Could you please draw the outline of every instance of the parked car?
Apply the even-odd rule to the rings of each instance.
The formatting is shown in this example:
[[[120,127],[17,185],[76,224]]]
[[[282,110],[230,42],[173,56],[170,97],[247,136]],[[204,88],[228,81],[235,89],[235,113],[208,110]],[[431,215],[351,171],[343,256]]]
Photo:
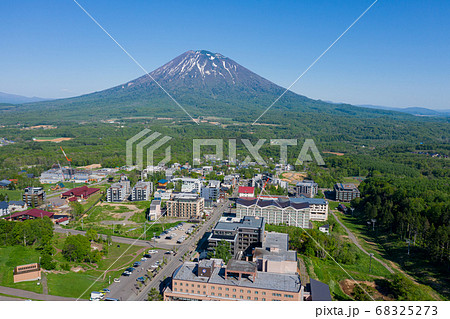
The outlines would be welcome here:
[[[155,250],[149,250],[148,253],[150,254],[154,254],[158,252]]]
[[[131,273],[135,270],[133,267],[129,267],[125,270]]]
[[[141,261],[146,261],[147,259],[145,256],[141,258]]]
[[[120,278],[114,278],[114,282],[118,282],[116,283],[120,282]]]
[[[105,294],[107,293],[110,293],[112,291],[108,290],[110,289],[104,288],[100,291]]]
[[[104,299],[104,301],[119,301],[119,299],[107,297],[107,298]]]
[[[148,259],[152,257],[151,254],[146,253],[147,254],[145,254],[142,256]]]
[[[138,261],[134,263],[133,266],[134,267],[139,267],[141,264],[142,263]]]
[[[135,280],[141,282],[145,282],[145,278],[143,277],[139,277]]]

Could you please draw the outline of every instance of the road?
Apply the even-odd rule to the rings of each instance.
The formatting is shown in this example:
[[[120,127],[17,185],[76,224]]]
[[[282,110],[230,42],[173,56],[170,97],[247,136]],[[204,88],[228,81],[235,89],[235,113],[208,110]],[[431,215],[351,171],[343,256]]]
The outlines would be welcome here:
[[[195,250],[197,241],[202,238],[206,231],[213,227],[215,223],[219,220],[223,212],[228,208],[232,201],[226,200],[215,209],[208,220],[202,225],[198,232],[183,243],[178,249],[177,255],[172,257],[167,264],[138,294],[132,294],[127,297],[123,296],[122,300],[139,301],[147,300],[149,292],[151,288],[161,289],[161,285],[165,278],[171,277],[173,273],[183,262],[182,257],[185,253],[190,252]]]
[[[155,243],[153,241],[149,240],[139,240],[131,238],[122,237],[116,236],[111,236],[112,241],[118,243],[128,244],[145,247],[151,248],[155,247]],[[54,231],[59,233],[66,234],[76,235],[78,234],[85,235],[87,231],[82,231],[71,229],[66,229],[59,226],[55,226]],[[169,245],[162,243],[156,243],[157,248],[168,249],[172,249],[172,248],[177,245]],[[105,241],[107,237],[107,236],[102,234],[100,234]]]
[[[370,255],[361,245],[354,234],[344,225],[336,215],[334,212],[330,211],[331,215],[332,214],[336,220],[346,231],[350,240],[363,252],[368,255]],[[395,272],[385,263],[376,257],[374,255],[372,258],[377,261],[382,265],[392,274]]]
[[[0,286],[0,294],[3,294],[12,296],[16,296],[22,298],[30,299],[34,300],[53,301],[74,301],[77,299],[75,298],[70,298],[58,296],[40,294],[38,293],[12,288]],[[9,298],[13,299],[13,297],[7,297],[3,296],[5,299],[2,300],[8,300]],[[19,299],[14,299],[17,300],[21,300]]]

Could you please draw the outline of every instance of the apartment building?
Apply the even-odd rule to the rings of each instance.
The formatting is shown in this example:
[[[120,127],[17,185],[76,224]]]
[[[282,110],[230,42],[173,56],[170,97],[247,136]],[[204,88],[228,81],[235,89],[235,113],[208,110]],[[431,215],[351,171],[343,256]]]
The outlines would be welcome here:
[[[167,212],[167,216],[171,217],[192,218],[199,218],[202,216],[204,209],[204,199],[197,194],[191,193],[179,193],[173,195],[171,199],[166,202]]]
[[[150,182],[139,181],[136,184],[133,188],[131,194],[131,200],[134,201],[147,201],[151,199],[151,197],[153,190],[153,184]]]
[[[310,211],[310,218],[311,220],[320,221],[324,221],[328,219],[329,204],[327,200],[320,198],[309,198],[305,197],[293,198],[292,197],[288,199],[294,203],[306,203],[309,205]]]
[[[245,255],[249,255],[253,247],[261,247],[264,235],[265,223],[263,218],[246,216],[241,218],[222,217],[215,225],[208,239],[208,249],[212,250],[223,240],[230,244],[230,253],[235,257],[242,253]]]
[[[227,301],[239,300],[244,301],[303,301],[304,288],[301,284],[300,278],[298,274],[289,274],[262,272],[258,271],[255,263],[246,261],[242,261],[231,259],[224,268],[222,260],[203,260],[199,262],[186,262],[173,273],[171,284],[163,291],[164,301],[174,300],[197,301],[204,300]]]
[[[119,182],[117,183],[112,184],[110,188],[107,191],[107,202],[121,202],[129,198],[130,194],[130,182],[126,176],[122,176]]]
[[[349,183],[345,184],[341,183],[336,183],[334,186],[335,195],[336,201],[350,202],[352,200],[358,197],[360,197],[360,192],[356,186],[356,185]]]
[[[205,199],[205,200],[209,200],[215,202],[219,201],[220,192],[220,188],[221,182],[216,180],[210,180],[208,184],[208,186],[204,187],[201,188],[201,197]]]
[[[45,199],[46,199],[46,193],[42,187],[28,187],[24,189],[24,193],[22,197],[22,200],[26,203],[28,207],[37,207],[43,204]]]
[[[316,183],[312,180],[304,180],[302,181],[297,183],[295,189],[296,195],[299,196],[304,196],[308,198],[313,198],[318,192],[318,184]]]
[[[277,200],[251,199],[239,198],[236,202],[236,217],[252,216],[264,218],[266,223],[271,224],[285,224],[291,226],[306,228],[311,228],[310,221],[310,209],[308,203],[296,203],[289,200]]]
[[[255,189],[254,187],[244,186],[240,186],[238,189],[238,196],[241,197],[254,197],[255,193]]]

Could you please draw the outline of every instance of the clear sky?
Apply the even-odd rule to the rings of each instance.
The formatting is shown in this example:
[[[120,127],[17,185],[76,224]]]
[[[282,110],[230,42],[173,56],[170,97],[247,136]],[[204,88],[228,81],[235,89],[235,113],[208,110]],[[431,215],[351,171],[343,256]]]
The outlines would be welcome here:
[[[286,88],[374,1],[370,0],[221,1],[78,0],[147,70],[151,71],[187,50],[204,49],[221,53],[262,76]],[[294,87],[293,91],[312,98],[340,102],[402,107],[415,106],[450,110],[450,0],[380,0]],[[0,92],[53,98],[73,96],[109,88],[142,75],[142,71],[99,29],[72,0],[0,0]]]

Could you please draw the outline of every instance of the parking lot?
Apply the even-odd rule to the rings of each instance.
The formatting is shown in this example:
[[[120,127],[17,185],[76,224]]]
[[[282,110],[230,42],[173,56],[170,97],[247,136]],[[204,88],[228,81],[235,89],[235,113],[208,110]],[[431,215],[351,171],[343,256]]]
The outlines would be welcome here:
[[[191,233],[199,224],[185,223],[185,222],[181,224],[178,224],[182,226],[176,226],[166,230],[165,233],[159,234],[160,238],[152,239],[152,243],[156,239],[156,245],[160,244],[159,243],[176,247],[177,246],[181,245],[183,241],[187,239],[190,231]]]

